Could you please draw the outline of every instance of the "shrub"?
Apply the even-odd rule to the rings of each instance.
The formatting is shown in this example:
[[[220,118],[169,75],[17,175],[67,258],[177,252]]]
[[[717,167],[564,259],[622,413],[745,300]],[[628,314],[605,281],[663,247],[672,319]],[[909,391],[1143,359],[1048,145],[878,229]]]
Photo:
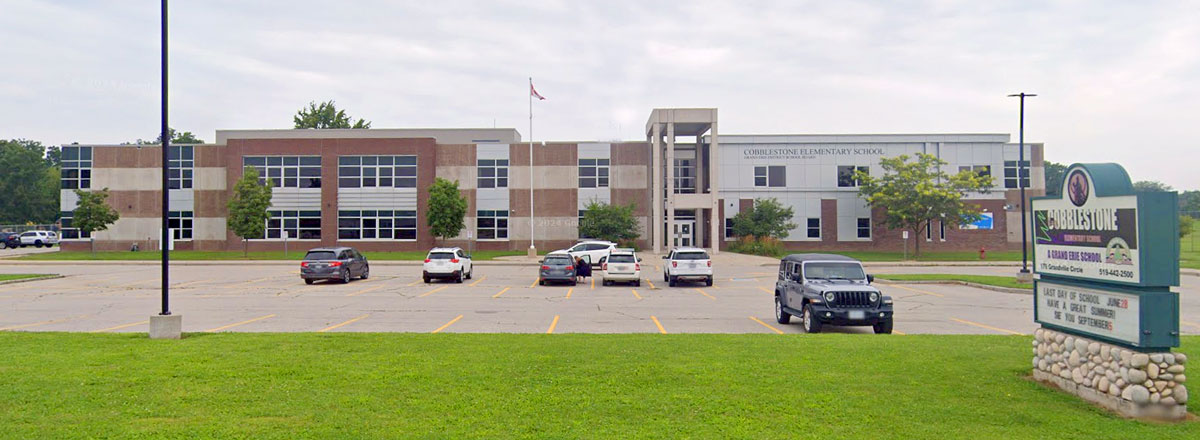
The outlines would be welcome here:
[[[734,243],[729,246],[728,250],[738,253],[774,257],[779,257],[786,253],[782,243],[779,239],[772,237],[757,237],[749,235],[741,237]]]

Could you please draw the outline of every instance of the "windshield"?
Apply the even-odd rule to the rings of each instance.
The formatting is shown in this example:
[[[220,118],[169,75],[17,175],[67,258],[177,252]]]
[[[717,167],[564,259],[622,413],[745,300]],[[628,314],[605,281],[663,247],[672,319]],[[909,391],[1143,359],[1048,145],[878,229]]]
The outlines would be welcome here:
[[[305,254],[304,260],[310,261],[323,260],[332,260],[336,259],[334,251],[312,251]]]
[[[817,262],[804,264],[804,277],[807,279],[840,279],[861,280],[866,278],[865,274],[860,264],[848,262],[844,263],[840,262]]]
[[[632,255],[611,255],[607,261],[610,263],[634,263],[636,258]]]
[[[705,260],[709,259],[708,253],[703,252],[680,252],[675,255],[675,260]]]
[[[572,265],[573,261],[569,258],[565,257],[547,257],[544,263],[545,265],[566,266]]]
[[[432,260],[447,260],[454,259],[454,254],[450,252],[435,252],[429,254],[428,258]]]

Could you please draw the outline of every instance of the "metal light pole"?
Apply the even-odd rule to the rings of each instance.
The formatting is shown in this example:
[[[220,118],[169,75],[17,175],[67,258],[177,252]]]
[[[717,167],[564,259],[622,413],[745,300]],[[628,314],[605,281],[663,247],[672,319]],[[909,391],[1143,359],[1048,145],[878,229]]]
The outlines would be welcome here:
[[[1028,248],[1027,241],[1028,237],[1026,221],[1028,220],[1026,212],[1026,197],[1024,179],[1022,172],[1025,169],[1024,164],[1025,160],[1023,136],[1024,126],[1024,102],[1026,97],[1033,97],[1038,95],[1021,92],[1021,93],[1007,95],[1010,97],[1020,97],[1019,159],[1017,165],[1017,181],[1020,192],[1021,224],[1022,236],[1022,267],[1018,278],[1027,277],[1030,272],[1029,271],[1027,262],[1028,258]]]
[[[161,227],[162,233],[160,245],[161,249],[161,310],[160,315],[170,315],[169,302],[169,245],[170,241],[169,218],[169,160],[170,136],[168,120],[168,21],[167,0],[161,0],[161,110],[162,178]]]

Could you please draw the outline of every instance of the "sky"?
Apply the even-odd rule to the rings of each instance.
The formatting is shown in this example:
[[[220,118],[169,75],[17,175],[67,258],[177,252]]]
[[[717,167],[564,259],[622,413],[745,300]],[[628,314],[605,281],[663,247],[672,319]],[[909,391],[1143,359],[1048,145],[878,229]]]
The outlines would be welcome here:
[[[652,107],[718,107],[721,134],[892,133],[1008,133],[1018,141],[1019,103],[1009,93],[1037,93],[1025,103],[1025,141],[1045,143],[1047,160],[1058,162],[1119,162],[1135,180],[1159,180],[1180,189],[1200,189],[1200,154],[1200,1],[812,1],[562,1],[542,0],[454,1],[256,1],[193,0],[172,2],[169,21],[170,125],[211,142],[217,129],[291,128],[294,113],[311,101],[333,100],[352,117],[369,119],[375,128],[438,127],[513,127],[529,138],[528,78],[547,99],[534,103],[534,140],[645,140],[644,125]],[[23,138],[49,143],[116,143],[157,137],[159,122],[160,12],[157,1],[0,1],[0,139]]]

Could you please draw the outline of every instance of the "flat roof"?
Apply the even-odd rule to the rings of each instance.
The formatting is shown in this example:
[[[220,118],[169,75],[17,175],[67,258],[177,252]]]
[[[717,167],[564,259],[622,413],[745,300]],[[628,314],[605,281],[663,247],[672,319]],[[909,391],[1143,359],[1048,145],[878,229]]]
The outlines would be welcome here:
[[[516,129],[510,128],[373,128],[369,129],[268,129],[216,130],[216,144],[226,144],[228,139],[360,139],[383,138],[433,138],[439,144],[520,143],[521,135]]]
[[[1008,134],[998,133],[949,133],[941,134],[925,133],[914,133],[910,134],[719,134],[721,144],[755,144],[759,143],[768,144],[793,143],[909,143],[932,142],[957,143],[1008,143],[1012,137]],[[704,141],[709,142],[709,136],[705,136]]]

